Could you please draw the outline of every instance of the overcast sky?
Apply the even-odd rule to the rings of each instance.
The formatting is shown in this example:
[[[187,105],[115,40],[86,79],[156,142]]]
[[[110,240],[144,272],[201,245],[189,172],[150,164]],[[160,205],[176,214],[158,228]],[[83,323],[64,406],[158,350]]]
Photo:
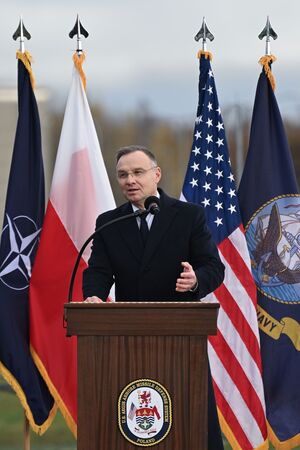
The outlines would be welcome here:
[[[82,43],[87,54],[85,68],[88,83],[87,91],[90,101],[103,103],[114,115],[136,110],[140,102],[146,102],[154,113],[177,120],[184,120],[194,116],[197,102],[198,65],[196,54],[201,45],[193,39],[200,27],[204,15],[215,40],[207,46],[213,54],[213,66],[220,103],[223,108],[236,102],[252,107],[260,68],[257,61],[265,53],[265,43],[260,41],[257,36],[265,25],[267,14],[279,38],[271,44],[272,53],[278,58],[273,68],[277,83],[276,95],[283,115],[300,116],[300,58],[299,54],[300,40],[300,2],[296,0],[253,0],[249,1],[237,0],[92,0],[72,1],[44,0],[8,1],[2,0],[0,20],[1,63],[0,70],[0,85],[16,86],[16,71],[15,52],[19,45],[12,38],[21,14],[32,39],[25,46],[33,55],[35,61],[33,67],[38,86],[50,87],[54,100],[64,106],[70,84],[72,69],[72,53],[76,46],[76,37],[72,42],[68,35],[75,22],[77,12],[90,37]]]

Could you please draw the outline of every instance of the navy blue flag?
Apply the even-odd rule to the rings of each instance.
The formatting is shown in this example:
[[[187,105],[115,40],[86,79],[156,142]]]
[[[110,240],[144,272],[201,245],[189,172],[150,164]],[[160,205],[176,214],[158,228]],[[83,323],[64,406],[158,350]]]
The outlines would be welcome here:
[[[256,288],[251,272],[250,260],[238,205],[234,178],[231,168],[223,120],[218,100],[214,76],[209,59],[210,54],[200,52],[199,99],[194,131],[192,148],[182,192],[181,199],[201,205],[204,209],[207,221],[225,267],[224,283],[204,300],[209,301],[218,301],[220,305],[217,336],[210,336],[208,342],[208,354],[221,427],[232,447],[247,450],[262,448],[266,444],[267,434],[259,341],[259,334],[256,315]]]
[[[39,117],[36,101],[31,84],[29,73],[22,62],[18,59],[18,99],[19,113],[7,193],[3,226],[0,245],[0,372],[15,391],[19,398],[32,428],[35,432],[42,434],[50,424],[54,414],[54,401],[31,358],[29,343],[29,318],[28,289],[32,266],[37,247],[44,214],[45,195],[44,190],[44,176],[41,146],[41,137]]]
[[[280,113],[274,93],[264,69],[259,78],[254,105],[248,154],[238,193],[243,222],[245,226],[247,242],[251,258],[252,271],[257,285],[258,297],[257,317],[260,330],[264,385],[269,436],[276,448],[284,444],[286,449],[293,448],[300,443],[300,392],[299,388],[300,378],[300,199],[291,155]]]

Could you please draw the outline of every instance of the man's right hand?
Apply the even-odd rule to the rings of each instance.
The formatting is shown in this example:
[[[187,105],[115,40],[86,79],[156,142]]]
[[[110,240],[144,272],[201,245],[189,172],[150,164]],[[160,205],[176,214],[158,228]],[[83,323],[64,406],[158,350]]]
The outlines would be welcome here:
[[[84,303],[99,303],[103,302],[99,297],[95,296],[90,296],[92,297],[87,297],[84,301]]]

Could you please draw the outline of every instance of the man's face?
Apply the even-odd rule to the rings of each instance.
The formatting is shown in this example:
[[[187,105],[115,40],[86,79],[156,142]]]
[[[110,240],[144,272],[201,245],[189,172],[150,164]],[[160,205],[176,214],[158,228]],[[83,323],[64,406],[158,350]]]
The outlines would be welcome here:
[[[136,151],[123,156],[119,160],[116,167],[119,185],[126,199],[133,203],[133,204],[139,208],[143,208],[145,199],[150,196],[155,195],[157,191],[157,185],[161,177],[161,171],[159,167],[154,167],[153,163],[147,155],[141,151]]]

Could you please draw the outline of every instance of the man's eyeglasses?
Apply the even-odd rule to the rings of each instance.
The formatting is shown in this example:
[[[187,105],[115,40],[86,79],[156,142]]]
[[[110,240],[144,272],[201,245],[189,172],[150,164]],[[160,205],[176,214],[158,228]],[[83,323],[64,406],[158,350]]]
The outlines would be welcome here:
[[[141,169],[143,168],[136,169],[130,172],[122,171],[117,172],[117,178],[120,180],[126,180],[129,176],[130,175],[136,179],[142,178],[147,172],[156,168],[158,167],[156,166],[155,166],[148,169]]]

